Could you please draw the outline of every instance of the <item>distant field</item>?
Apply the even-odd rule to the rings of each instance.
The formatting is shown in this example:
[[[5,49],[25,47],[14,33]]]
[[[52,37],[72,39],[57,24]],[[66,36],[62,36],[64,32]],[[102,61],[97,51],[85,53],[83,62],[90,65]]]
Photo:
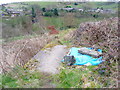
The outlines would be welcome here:
[[[97,6],[102,7],[106,9],[112,9],[117,10],[118,8],[118,4],[116,3],[112,3],[108,5],[103,2],[94,2],[94,6],[97,7]]]
[[[45,7],[54,6],[52,7],[56,6],[57,2],[41,2],[37,1],[39,2],[35,1],[37,2],[24,2],[27,4],[32,5],[36,4],[41,6],[39,7]]]
[[[62,28],[60,27],[65,27],[64,24],[65,26],[64,18],[62,17],[45,17],[43,18],[47,21],[48,25],[53,25],[58,29]],[[84,22],[91,21],[98,21],[103,19],[105,17],[97,17],[99,18],[90,17],[86,18],[88,17],[84,18],[80,17],[82,18],[74,18],[75,22],[75,26],[78,27],[79,27],[79,24]]]
[[[45,29],[48,26],[52,26],[50,25],[56,26],[54,27],[58,30],[65,30],[72,27],[73,28],[78,28],[80,24],[81,23],[89,21],[91,22],[92,21],[98,21],[104,19],[104,18],[115,17],[118,15],[116,14],[106,14],[85,12],[72,12],[66,13],[66,11],[64,12],[59,10],[59,12],[58,10],[59,16],[53,16],[55,15],[51,16],[53,17],[41,16],[43,18],[43,26],[39,26],[38,24],[33,25],[31,24],[30,26],[31,19],[30,19],[31,17],[29,16],[12,18],[8,20],[7,20],[3,18],[2,21],[0,18],[0,22],[2,22],[4,26],[4,30],[6,37],[10,36],[11,38],[12,34],[14,37],[16,33],[16,36],[18,36],[22,34],[18,33],[19,31],[22,32],[20,30],[24,30],[23,32],[26,32],[28,28],[29,32],[30,32],[31,29],[31,34],[33,32],[38,34],[38,32],[41,33],[44,25]],[[23,2],[25,3],[21,2],[23,3],[14,3],[9,5],[8,3],[9,8],[11,6],[16,6],[13,8],[16,8],[22,6],[28,6],[28,7],[31,11],[31,5],[32,5],[36,4],[40,6],[40,8],[45,7],[49,9],[56,8],[56,7],[61,8],[66,6],[67,5],[71,5],[71,7],[77,7],[82,8],[88,5],[88,7],[96,8],[99,7],[108,8],[117,9],[117,4],[113,3],[106,3],[96,2],[78,3],[78,5],[73,5],[76,3],[58,2]],[[10,33],[11,31],[11,34],[6,35],[6,33]],[[20,29],[17,27],[23,28],[25,29]],[[42,22],[42,21],[38,21],[41,22]],[[42,20],[41,18],[40,20]]]
[[[46,2],[40,1],[42,2],[39,1],[35,1],[37,2],[22,2],[29,5],[32,5],[36,4],[40,6],[41,8],[45,7],[48,8],[46,7],[53,8],[62,8],[66,6],[67,5],[69,5],[73,8],[80,8],[89,7],[93,8],[102,7],[105,9],[110,9],[117,10],[118,8],[118,4],[116,3],[100,2],[92,2],[82,3],[78,3],[78,5],[74,5],[74,3],[70,3],[70,4],[66,2],[60,2],[62,3],[58,2]],[[14,5],[17,4],[16,7],[17,7],[21,4],[19,3],[14,3]],[[13,6],[13,4],[10,5]]]
[[[92,8],[103,7],[105,9],[112,9],[117,10],[118,6],[118,5],[119,4],[115,3],[108,4],[104,2],[93,2],[81,3],[77,4],[79,5],[74,5],[74,3],[68,4],[56,2],[24,2],[31,5],[36,4],[40,5],[42,7],[49,7],[53,5],[54,9],[56,7],[62,8],[66,6],[67,5],[69,5],[73,8],[84,8],[84,6],[91,7]]]
[[[5,6],[8,8],[10,8],[19,9],[23,7],[28,7],[25,5],[23,5],[19,3],[12,3]]]

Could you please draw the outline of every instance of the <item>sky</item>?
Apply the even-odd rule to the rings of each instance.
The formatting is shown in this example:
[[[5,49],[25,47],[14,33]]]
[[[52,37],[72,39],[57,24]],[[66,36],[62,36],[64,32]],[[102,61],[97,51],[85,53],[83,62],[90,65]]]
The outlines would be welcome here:
[[[10,3],[13,2],[17,2],[30,1],[84,1],[82,0],[0,0],[0,4]],[[120,0],[85,0],[88,1],[120,1]]]

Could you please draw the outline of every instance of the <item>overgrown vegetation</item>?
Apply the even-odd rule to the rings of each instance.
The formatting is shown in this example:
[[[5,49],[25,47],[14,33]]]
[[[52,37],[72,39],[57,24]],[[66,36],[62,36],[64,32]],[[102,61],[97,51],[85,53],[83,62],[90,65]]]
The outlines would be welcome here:
[[[117,83],[118,83],[117,79],[118,78],[113,76],[117,76],[118,72],[118,59],[119,61],[118,52],[118,39],[119,41],[118,34],[118,18],[110,18],[112,19],[108,19],[101,21],[97,22],[93,23],[95,22],[90,22],[85,24],[85,23],[80,25],[80,28],[73,33],[73,39],[74,37],[73,41],[75,45],[80,46],[90,47],[99,48],[103,50],[103,57],[104,57],[103,59],[105,60],[104,64],[101,64],[97,70],[99,70],[99,72],[104,73],[105,73],[105,75],[102,81],[101,79],[101,83],[102,82],[105,80],[111,81],[111,77],[113,81],[113,82],[109,83],[111,84],[107,86],[110,87],[116,87]],[[100,81],[99,79],[98,81]]]
[[[20,5],[22,9],[23,8],[28,8],[25,10],[23,9],[25,14],[26,15],[10,18],[4,18],[2,19],[3,29],[3,39],[7,39],[12,37],[28,35],[35,34],[42,34],[48,31],[44,31],[47,30],[47,26],[49,26],[53,25],[59,30],[63,30],[67,28],[78,28],[78,25],[82,22],[89,21],[93,21],[100,20],[105,18],[109,18],[117,15],[117,13],[113,13],[108,14],[96,12],[87,12],[85,11],[81,12],[76,10],[70,11],[60,10],[60,8],[69,7],[69,6],[72,8],[86,8],[90,9],[95,8],[102,8],[105,9],[106,5],[109,6],[114,6],[110,9],[116,10],[118,10],[113,8],[117,8],[117,4],[115,3],[110,3],[112,4],[106,3],[97,3],[99,2],[93,3],[77,3],[77,5],[74,5],[74,3],[60,3],[54,2],[56,3],[48,2],[50,3],[44,2],[39,2],[41,3],[33,2],[29,2],[27,3],[17,3],[11,4],[12,9],[13,8],[12,5],[17,7],[17,5]],[[104,5],[101,7],[100,6],[100,5]],[[57,7],[52,7],[55,6]]]
[[[32,10],[32,15],[21,16],[7,19],[2,19],[1,21],[3,25],[2,27],[3,31],[3,37],[6,41],[6,43],[2,43],[2,47],[3,51],[1,55],[4,63],[0,62],[1,66],[3,70],[3,74],[0,75],[0,80],[2,80],[0,87],[5,88],[33,88],[50,87],[44,85],[52,84],[54,88],[101,88],[105,87],[106,88],[110,88],[117,87],[118,79],[118,58],[119,60],[118,53],[118,39],[119,41],[117,28],[118,22],[118,18],[114,18],[118,14],[105,14],[99,13],[93,12],[95,13],[88,12],[66,11],[58,10],[58,5],[62,8],[67,7],[77,7],[81,8],[82,7],[86,9],[93,8],[110,8],[112,5],[112,9],[116,10],[117,8],[115,3],[98,3],[100,2],[92,3],[59,3],[59,5],[55,3],[45,3],[43,2],[39,4],[38,2],[27,2],[30,4],[30,8],[27,10]],[[41,50],[45,50],[47,48],[51,48],[59,44],[63,45],[67,45],[67,48],[76,47],[82,47],[80,46],[99,48],[103,50],[103,58],[105,62],[98,66],[76,66],[70,67],[62,64],[60,68],[60,73],[55,75],[51,75],[37,71],[35,68],[31,69],[34,65],[34,62],[28,63],[32,60],[31,58]],[[53,25],[60,33],[56,35],[50,35],[49,32],[48,27]],[[48,12],[47,9],[51,9]],[[80,23],[80,27],[78,27],[79,25]],[[27,3],[22,3],[25,4]]]
[[[61,31],[60,31],[59,35],[56,36],[59,38],[51,42],[51,44],[47,44],[44,48],[48,48],[52,47],[57,44],[58,44],[58,40],[61,41],[62,44],[66,44],[69,47],[74,46],[78,47],[82,46],[93,47],[102,49],[104,54],[103,56],[106,61],[98,66],[77,66],[69,67],[62,64],[60,68],[60,73],[56,75],[47,75],[46,78],[43,78],[42,73],[35,71],[32,72],[30,70],[29,69],[25,75],[24,73],[21,77],[18,72],[18,74],[20,77],[16,79],[17,78],[12,77],[12,79],[9,75],[9,74],[3,76],[3,79],[6,81],[3,81],[2,87],[29,87],[29,85],[32,85],[31,88],[38,87],[42,87],[47,83],[55,84],[55,87],[60,88],[94,88],[113,87],[117,87],[117,78],[116,78],[118,71],[117,65],[118,66],[117,60],[118,62],[117,50],[117,46],[110,46],[113,42],[115,40],[114,44],[118,45],[117,44],[117,18],[113,18],[102,21],[96,22],[89,22],[81,24],[79,29],[77,30],[72,29]],[[113,49],[114,53],[109,53],[113,47]],[[107,40],[110,41],[107,39],[110,39],[111,43],[104,41]],[[103,43],[108,43],[108,45],[106,44],[101,46],[101,45],[98,44],[105,44]],[[22,73],[27,71],[22,69]],[[103,28],[106,29],[108,29],[107,30],[103,30]],[[109,35],[107,38],[106,34]],[[34,79],[36,83],[32,83],[34,82]],[[104,27],[101,26],[104,25]],[[98,38],[98,39],[95,38],[99,37]],[[105,40],[101,40],[104,39],[106,39]],[[31,72],[31,73],[29,73],[29,71]],[[15,83],[18,82],[17,84]],[[97,25],[98,23],[98,27]],[[87,28],[86,26],[87,24]],[[100,33],[100,37],[99,35]],[[73,43],[74,41],[74,45]],[[20,82],[19,80],[20,78]]]
[[[96,67],[99,67],[97,66],[86,66],[88,67],[84,66],[75,66],[74,68],[66,66],[65,66],[61,68],[61,72],[59,74],[55,76],[54,83],[58,84],[57,85],[57,88],[101,88],[103,87],[103,83],[100,84],[100,83],[96,81],[96,78],[100,78],[100,76],[98,77],[99,76],[95,77],[94,75],[98,75],[98,72],[94,70]]]
[[[15,66],[17,67],[14,67],[12,71],[6,74],[4,74],[0,75],[0,76],[2,80],[2,82],[0,84],[1,87],[4,88],[41,88],[45,83],[49,81],[51,76],[46,75],[48,74],[43,74],[36,70],[31,70],[25,69],[19,66]]]

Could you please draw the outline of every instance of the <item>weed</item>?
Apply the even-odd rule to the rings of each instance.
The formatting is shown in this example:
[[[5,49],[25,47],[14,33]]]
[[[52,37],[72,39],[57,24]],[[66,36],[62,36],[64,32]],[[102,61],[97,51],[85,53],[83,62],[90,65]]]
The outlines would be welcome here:
[[[92,66],[84,67],[86,66],[82,66],[79,68],[69,68],[69,69],[66,67],[63,68],[65,69],[61,69],[60,73],[56,75],[54,79],[54,83],[56,83],[58,88],[83,88],[87,87],[92,88],[98,88],[96,87],[100,88],[101,87],[97,82],[93,82],[94,79],[95,81],[94,74],[98,74],[96,73],[92,74],[94,73],[92,73],[94,68],[98,67],[96,66]]]

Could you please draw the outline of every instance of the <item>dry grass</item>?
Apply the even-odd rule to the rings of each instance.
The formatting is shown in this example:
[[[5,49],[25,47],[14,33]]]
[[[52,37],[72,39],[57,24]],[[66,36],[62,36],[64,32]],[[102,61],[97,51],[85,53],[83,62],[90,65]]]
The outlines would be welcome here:
[[[112,18],[104,20],[97,22],[89,22],[81,24],[78,30],[74,31],[74,33],[72,35],[72,39],[73,43],[77,46],[81,46],[90,47],[99,48],[103,50],[103,59],[106,61],[98,67],[100,68],[98,69],[102,70],[101,68],[105,67],[105,71],[106,75],[101,81],[102,82],[104,82],[111,78],[114,82],[116,82],[116,83],[114,83],[113,83],[108,87],[115,87],[117,86],[117,82],[118,71],[118,61],[119,59],[118,54],[119,56],[118,51],[118,46],[119,48],[118,39],[119,41],[118,32],[118,18],[116,17],[117,18]]]
[[[2,48],[2,52],[1,57],[2,55],[1,62],[2,60],[1,65],[3,69],[3,72],[8,70],[13,67],[13,66],[17,64],[21,66],[24,66],[25,62],[26,63],[39,51],[48,43],[53,40],[54,37],[52,36],[50,36],[46,34],[42,35],[44,36],[38,36],[34,38],[27,39],[14,41],[9,43],[3,44],[1,50]]]

